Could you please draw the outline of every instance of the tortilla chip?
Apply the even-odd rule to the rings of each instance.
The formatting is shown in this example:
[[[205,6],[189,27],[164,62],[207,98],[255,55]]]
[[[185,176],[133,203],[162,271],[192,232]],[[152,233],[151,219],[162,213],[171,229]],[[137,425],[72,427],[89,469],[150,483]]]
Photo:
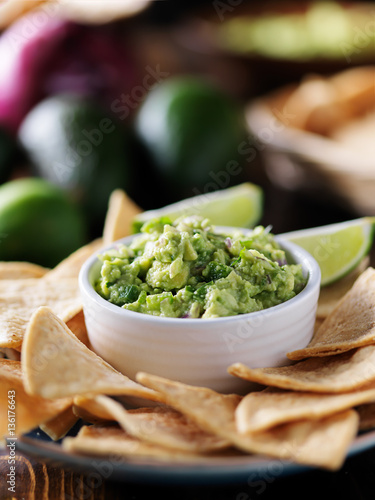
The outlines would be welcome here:
[[[9,348],[1,348],[0,351],[0,357],[12,360],[20,361],[20,352],[17,350]]]
[[[235,415],[237,428],[240,433],[248,433],[262,431],[284,423],[305,419],[320,419],[325,417],[353,407],[360,404],[375,401],[375,388],[367,390],[341,394],[319,394],[307,392],[294,392],[271,388],[268,388],[262,391],[250,393],[243,398],[236,409]]]
[[[9,261],[7,262],[0,262],[0,280],[12,280],[21,279],[40,278],[46,274],[50,269],[32,263],[26,262]]]
[[[241,363],[235,363],[228,368],[228,373],[249,381],[280,388],[299,391],[307,391],[325,393],[339,393],[368,388],[375,385],[375,346],[367,346],[333,356],[310,358],[289,366],[252,369]]]
[[[350,290],[357,279],[366,269],[369,265],[370,260],[368,256],[367,256],[347,275],[330,285],[325,286],[321,288],[318,303],[316,317],[321,321],[327,317],[334,309],[345,294]]]
[[[63,440],[62,445],[67,451],[92,455],[100,455],[108,457],[113,456],[121,456],[129,458],[154,458],[160,460],[177,461],[204,461],[208,455],[176,450],[159,446],[141,441],[129,435],[121,428],[116,425],[92,425],[82,427],[76,437],[68,437]],[[215,457],[220,453],[217,451]]]
[[[73,406],[71,405],[61,413],[47,422],[43,423],[39,426],[41,430],[47,434],[53,441],[61,440],[71,429],[78,421],[78,417],[73,413]]]
[[[74,399],[73,412],[76,416],[80,418],[84,421],[90,423],[99,423],[107,421],[115,421],[114,416],[102,405],[98,403],[95,396],[76,396]]]
[[[67,321],[73,317],[82,309],[81,300],[77,279],[71,278],[62,279],[57,282],[42,279],[36,279],[0,280],[0,348],[8,347],[17,349],[21,347],[24,335],[29,321],[34,311],[41,306],[47,306],[53,309],[56,314],[64,321]]]
[[[203,431],[192,422],[179,412],[171,408],[164,406],[149,407],[132,410],[127,410],[119,403],[110,398],[103,396],[98,396],[96,399],[97,403],[107,410],[127,433],[134,437],[146,442],[177,450],[198,453],[206,453],[222,449],[227,448],[231,445],[227,440],[207,432]]]
[[[129,395],[159,401],[160,397],[156,392],[148,390],[119,372],[88,348],[73,334],[62,320],[48,307],[39,307],[32,316],[27,329],[23,343],[21,356],[26,389],[29,393],[51,398],[58,398],[90,393],[94,394]]]
[[[356,409],[359,415],[360,420],[359,423],[359,430],[363,431],[368,430],[375,428],[375,402],[370,404],[364,404],[357,407]]]
[[[25,390],[22,375],[21,363],[17,361],[5,360],[0,360],[0,438],[9,434],[9,423],[11,422],[9,418],[13,416],[10,412],[15,411],[16,434],[19,435],[27,432],[54,418],[62,412],[72,404],[72,399],[68,398],[49,400],[36,395],[29,395]],[[13,393],[14,390],[14,409],[10,405],[13,401],[10,397]]]
[[[308,465],[318,466],[332,470],[338,469],[344,461],[348,448],[357,432],[358,426],[358,415],[353,409],[319,420],[304,420],[279,426],[267,431],[244,435],[239,433],[236,428],[235,415],[238,399],[235,395],[224,395],[203,387],[195,387],[165,379],[144,373],[139,373],[136,380],[164,394],[166,398],[166,402],[195,422],[200,428],[229,440],[234,446],[243,451],[263,454]]]
[[[83,310],[80,310],[73,318],[69,319],[66,323],[67,326],[74,335],[84,344],[89,348],[91,348],[90,340],[89,339],[84,316]]]
[[[78,249],[63,260],[56,266],[44,275],[43,279],[56,282],[61,279],[72,278],[76,278],[77,280],[81,268],[84,263],[89,257],[103,246],[103,240],[99,238]]]
[[[375,269],[370,267],[360,275],[350,290],[347,292],[334,309],[324,321],[306,348],[293,351],[288,353],[287,357],[292,360],[298,360],[309,357],[316,356],[327,356],[344,352],[359,347],[375,343]]]
[[[103,236],[104,246],[110,245],[111,243],[132,234],[132,222],[135,216],[142,211],[127,195],[123,190],[118,189],[113,191],[109,200],[109,204],[104,225]]]

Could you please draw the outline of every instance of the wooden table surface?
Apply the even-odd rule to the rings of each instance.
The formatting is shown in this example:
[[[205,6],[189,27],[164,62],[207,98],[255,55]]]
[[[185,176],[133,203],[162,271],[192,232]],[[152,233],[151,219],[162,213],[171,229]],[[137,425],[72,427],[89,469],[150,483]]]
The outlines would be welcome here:
[[[16,453],[16,462],[15,493],[8,491],[7,477],[9,466],[7,452],[0,450],[0,500],[10,499],[45,500],[91,500],[104,499],[108,500],[127,499],[131,500],[150,499],[157,497],[184,500],[245,500],[258,499],[265,500],[278,498],[283,494],[287,499],[296,498],[323,498],[327,497],[354,500],[369,499],[373,500],[375,488],[375,447],[347,459],[342,469],[334,473],[326,471],[314,470],[290,476],[283,476],[278,471],[271,471],[259,480],[249,476],[244,482],[231,484],[192,484],[188,481],[184,484],[154,484],[141,480],[136,482],[129,476],[122,481],[117,481],[110,477],[98,476],[48,464],[37,458],[28,457],[19,452]],[[272,223],[276,233],[306,227],[355,218],[355,215],[332,206],[317,205],[310,200],[300,200],[293,195],[285,196],[274,190],[267,194],[268,206],[264,218],[264,224]]]

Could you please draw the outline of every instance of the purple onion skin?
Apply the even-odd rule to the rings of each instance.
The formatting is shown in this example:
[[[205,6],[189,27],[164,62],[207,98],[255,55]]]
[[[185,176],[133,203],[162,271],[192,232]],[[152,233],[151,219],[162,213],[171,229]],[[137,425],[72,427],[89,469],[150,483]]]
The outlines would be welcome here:
[[[124,36],[120,39],[109,26],[91,27],[51,17],[38,28],[34,18],[35,13],[30,13],[9,27],[0,37],[0,59],[1,63],[0,80],[0,125],[15,135],[27,113],[43,98],[57,93],[72,92],[96,98],[109,109],[112,102],[131,90],[137,82],[137,71],[125,44]]]

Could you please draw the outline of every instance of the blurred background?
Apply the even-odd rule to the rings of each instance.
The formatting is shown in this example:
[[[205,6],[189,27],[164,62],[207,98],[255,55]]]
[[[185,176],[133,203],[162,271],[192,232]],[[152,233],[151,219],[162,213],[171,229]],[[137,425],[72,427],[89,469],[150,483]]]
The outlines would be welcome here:
[[[230,0],[180,1],[1,0],[0,11],[0,260],[27,260],[51,267],[79,246],[101,235],[110,193],[120,187],[144,210],[154,209],[187,198],[246,182],[258,184],[265,191],[261,224],[270,224],[277,233],[375,214],[375,3],[326,1],[305,2]]]

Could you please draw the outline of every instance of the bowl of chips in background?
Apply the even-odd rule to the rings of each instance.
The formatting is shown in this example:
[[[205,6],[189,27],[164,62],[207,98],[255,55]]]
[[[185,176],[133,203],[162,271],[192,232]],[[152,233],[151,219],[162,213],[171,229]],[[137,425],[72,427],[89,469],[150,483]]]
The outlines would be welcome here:
[[[190,384],[203,386],[222,392],[238,392],[249,384],[227,373],[228,366],[239,361],[253,367],[278,366],[289,363],[285,353],[308,345],[313,333],[320,286],[320,269],[314,258],[306,251],[293,243],[280,241],[281,246],[286,252],[289,261],[302,265],[304,275],[308,278],[306,286],[298,295],[283,303],[261,311],[234,316],[208,319],[174,318],[154,316],[126,310],[103,299],[95,290],[93,285],[100,272],[101,263],[96,254],[92,255],[80,269],[79,284],[88,335],[93,350],[116,369],[133,379],[139,371],[144,371]],[[129,244],[134,235],[113,243],[101,251],[104,252],[118,244]]]
[[[375,103],[375,65],[369,65],[349,69],[327,76],[319,74],[307,74],[297,83],[287,85],[250,102],[246,109],[247,124],[257,143],[261,143],[265,173],[273,184],[288,192],[298,192],[308,196],[312,199],[326,200],[357,215],[374,215],[375,207],[373,192],[375,187],[374,163]]]

